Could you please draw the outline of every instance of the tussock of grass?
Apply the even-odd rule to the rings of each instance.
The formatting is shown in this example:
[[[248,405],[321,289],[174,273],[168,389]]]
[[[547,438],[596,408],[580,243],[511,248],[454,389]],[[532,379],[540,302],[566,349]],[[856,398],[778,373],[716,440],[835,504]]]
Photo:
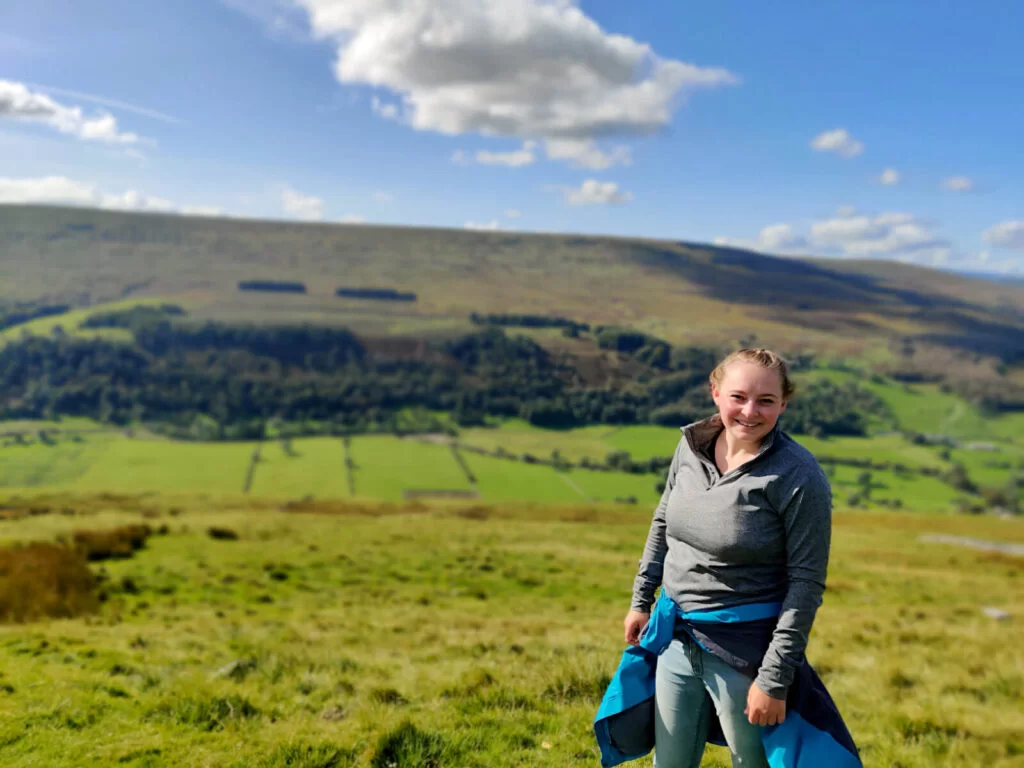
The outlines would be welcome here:
[[[130,558],[138,550],[145,546],[146,539],[153,533],[150,525],[135,525],[122,526],[106,530],[79,530],[74,532],[73,537],[74,545],[88,561],[97,561]]]
[[[380,737],[371,764],[371,768],[443,768],[454,763],[458,756],[458,751],[440,734],[420,730],[410,722],[406,721],[393,730],[385,733]]]
[[[220,730],[230,724],[261,716],[260,710],[244,697],[233,694],[226,697],[216,696],[193,696],[174,699],[165,703],[156,709],[154,714],[168,718],[178,724],[191,726],[203,731],[213,731]]]
[[[326,742],[311,744],[303,742],[297,742],[279,746],[270,754],[256,764],[254,768],[348,768],[357,764],[358,754],[355,750],[345,749]],[[250,762],[244,762],[245,767],[252,766]]]
[[[0,622],[22,622],[45,617],[66,618],[93,613],[100,603],[96,592],[97,580],[79,552],[66,546],[46,543],[37,543],[0,550]]]

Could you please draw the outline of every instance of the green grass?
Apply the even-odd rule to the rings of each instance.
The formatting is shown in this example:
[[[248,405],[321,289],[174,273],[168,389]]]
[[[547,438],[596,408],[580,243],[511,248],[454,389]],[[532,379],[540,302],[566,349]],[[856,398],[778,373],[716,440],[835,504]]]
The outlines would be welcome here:
[[[251,455],[257,443],[198,443],[155,440],[113,439],[109,441],[87,469],[68,486],[77,491],[160,492],[174,492],[241,493]]]
[[[316,497],[340,498],[349,496],[341,438],[324,438],[292,439],[292,455],[287,455],[280,441],[265,441],[261,452],[250,491],[254,496],[285,496],[294,498],[312,495]]]
[[[76,441],[63,435],[55,437],[52,445],[33,440],[24,445],[20,445],[6,439],[0,448],[0,487],[63,487],[71,485],[87,472],[112,444],[123,442],[116,434],[95,433]]]
[[[463,458],[475,477],[482,498],[491,502],[528,499],[532,501],[549,502],[563,502],[584,501],[585,495],[563,476],[546,466],[528,464],[485,456],[463,451]]]
[[[681,437],[681,430],[676,427],[663,427],[652,425],[639,425],[620,428],[611,432],[604,440],[615,450],[628,451],[634,460],[643,460],[655,457],[664,457],[673,455]]]
[[[469,480],[456,462],[448,445],[422,443],[412,439],[400,439],[389,436],[360,436],[351,439],[351,455],[355,465],[355,488],[357,496],[376,499],[401,500],[403,490],[470,490]],[[339,473],[345,466],[339,462]]]
[[[621,624],[650,516],[631,509],[473,505],[472,516],[460,505],[381,508],[377,517],[355,508],[337,515],[290,515],[254,500],[174,500],[184,511],[172,518],[158,497],[146,501],[172,529],[128,560],[104,563],[109,595],[98,616],[0,628],[0,752],[4,766],[229,766],[329,766],[444,765],[448,768],[520,768],[537,765],[592,766],[599,763],[590,725],[600,696],[622,653]],[[919,541],[922,534],[939,533],[1024,542],[1020,521],[839,511],[835,519],[828,588],[807,655],[822,675],[860,747],[866,766],[914,768],[1009,768],[1020,765],[1024,728],[1024,652],[1012,624],[1024,611],[1021,560]],[[45,515],[2,524],[9,539],[39,540],[87,527],[140,521],[133,503],[93,513],[90,501],[69,496],[64,503],[88,516]],[[215,541],[204,533],[211,524],[238,531],[238,541]],[[709,746],[703,766],[726,768],[728,754]],[[980,611],[985,604],[1013,613],[1010,623],[994,621]]]
[[[516,419],[503,422],[498,427],[478,427],[459,430],[458,442],[493,452],[499,448],[517,456],[528,454],[540,459],[549,459],[556,448],[565,459],[576,462],[586,457],[598,462],[603,461],[608,452],[614,449],[601,437],[613,429],[606,426],[566,430],[548,430],[535,427],[522,420]]]

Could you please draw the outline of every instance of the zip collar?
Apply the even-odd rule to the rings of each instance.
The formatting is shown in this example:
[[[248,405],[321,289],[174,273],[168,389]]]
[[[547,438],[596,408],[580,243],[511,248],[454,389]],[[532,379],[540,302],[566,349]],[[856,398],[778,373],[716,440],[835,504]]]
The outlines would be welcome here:
[[[720,414],[716,413],[712,416],[681,428],[691,450],[702,462],[707,463],[718,473],[717,465],[714,461],[712,452],[714,444],[724,427]],[[771,449],[775,442],[780,429],[778,421],[771,431],[761,440],[757,455],[737,469],[743,469],[762,456]]]

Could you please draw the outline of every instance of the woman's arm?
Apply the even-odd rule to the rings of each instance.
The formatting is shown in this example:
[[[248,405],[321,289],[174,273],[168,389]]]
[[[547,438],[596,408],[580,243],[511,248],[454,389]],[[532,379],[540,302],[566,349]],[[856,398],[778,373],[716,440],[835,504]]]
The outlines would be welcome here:
[[[811,628],[824,591],[831,539],[831,490],[827,478],[817,462],[808,462],[795,473],[794,481],[784,490],[781,506],[781,514],[786,534],[788,587],[776,628],[755,682],[759,688],[773,698],[784,699],[798,669],[802,663]]]
[[[678,469],[681,451],[687,448],[684,436],[678,445],[669,468],[664,491],[655,510],[634,583],[630,610],[648,613],[654,601],[655,592],[662,582],[664,559],[667,551],[666,530],[666,514],[668,501],[675,484],[675,479]]]

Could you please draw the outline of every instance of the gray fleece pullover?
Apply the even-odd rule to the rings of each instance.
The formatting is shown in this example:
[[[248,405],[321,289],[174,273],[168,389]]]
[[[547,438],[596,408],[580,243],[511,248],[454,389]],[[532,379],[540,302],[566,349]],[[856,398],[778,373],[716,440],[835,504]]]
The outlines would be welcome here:
[[[812,623],[824,591],[831,535],[831,491],[828,479],[812,455],[776,426],[763,440],[758,456],[722,476],[714,461],[714,444],[723,427],[719,415],[681,428],[683,433],[669,470],[665,490],[655,511],[633,589],[632,610],[649,611],[659,584],[683,611],[716,609],[750,603],[782,602],[781,614],[755,683],[772,697],[784,698],[803,659]]]

